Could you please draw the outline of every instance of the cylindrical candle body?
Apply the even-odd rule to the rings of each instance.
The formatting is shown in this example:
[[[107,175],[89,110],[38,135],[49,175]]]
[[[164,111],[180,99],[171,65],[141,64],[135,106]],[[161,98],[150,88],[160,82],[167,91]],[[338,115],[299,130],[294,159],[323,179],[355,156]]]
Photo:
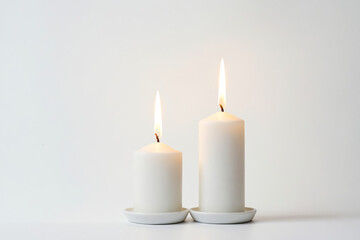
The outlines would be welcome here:
[[[134,177],[133,181],[134,211],[145,213],[159,213],[180,211],[182,208],[182,153],[162,143],[153,143],[135,152],[134,156],[133,177]]]
[[[200,121],[199,126],[199,205],[200,211],[209,212],[235,212],[244,211],[244,120],[240,119],[225,112],[219,112],[211,116]]]

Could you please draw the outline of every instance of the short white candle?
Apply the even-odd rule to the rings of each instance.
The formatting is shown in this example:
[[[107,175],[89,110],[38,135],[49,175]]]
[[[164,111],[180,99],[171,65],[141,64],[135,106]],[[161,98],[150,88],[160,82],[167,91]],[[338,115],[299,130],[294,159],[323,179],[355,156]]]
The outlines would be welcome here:
[[[161,107],[159,94],[157,91],[155,110],[155,124],[154,131],[157,141],[135,152],[134,156],[133,175],[133,190],[134,212],[151,213],[160,213],[181,211],[182,207],[182,153],[160,142],[160,138],[162,133],[161,112]]]
[[[222,59],[220,68],[219,91],[219,104],[222,111],[200,121],[199,126],[199,207],[200,211],[209,212],[237,212],[244,211],[244,120],[238,118],[224,111],[226,101],[225,96],[225,72],[224,63]]]

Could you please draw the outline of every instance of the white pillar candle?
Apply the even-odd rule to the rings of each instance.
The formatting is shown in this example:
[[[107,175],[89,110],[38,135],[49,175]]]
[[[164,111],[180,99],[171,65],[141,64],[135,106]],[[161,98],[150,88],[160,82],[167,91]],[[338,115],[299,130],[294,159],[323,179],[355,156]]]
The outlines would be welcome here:
[[[148,213],[176,212],[181,210],[182,206],[182,153],[173,149],[162,143],[153,143],[135,152],[134,159],[134,211]]]
[[[224,112],[225,104],[225,76],[224,63],[222,59],[220,69],[219,92],[219,104],[222,111],[200,121],[199,126],[199,207],[200,211],[209,212],[237,212],[244,211],[244,120],[238,118],[228,113]]]
[[[133,191],[134,211],[136,212],[149,213],[160,213],[181,211],[182,207],[182,153],[160,142],[161,132],[161,110],[159,92],[156,96],[155,117],[155,125],[154,130],[157,141],[135,152],[134,156],[133,175]]]

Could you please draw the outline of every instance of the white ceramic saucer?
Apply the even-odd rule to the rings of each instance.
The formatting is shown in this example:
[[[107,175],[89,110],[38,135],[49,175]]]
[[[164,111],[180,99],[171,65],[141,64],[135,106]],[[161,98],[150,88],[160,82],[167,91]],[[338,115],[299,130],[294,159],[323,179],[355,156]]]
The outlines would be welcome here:
[[[201,212],[197,206],[196,208],[194,208],[190,209],[190,213],[193,219],[198,222],[212,224],[228,224],[243,223],[252,221],[252,220],[256,213],[256,209],[247,207],[246,206],[245,211],[241,212],[224,213],[208,212]]]
[[[178,212],[160,213],[145,213],[135,212],[134,213],[133,208],[126,208],[124,212],[129,221],[134,223],[143,224],[171,224],[183,222],[188,214],[189,209],[183,208],[182,209],[182,210]]]

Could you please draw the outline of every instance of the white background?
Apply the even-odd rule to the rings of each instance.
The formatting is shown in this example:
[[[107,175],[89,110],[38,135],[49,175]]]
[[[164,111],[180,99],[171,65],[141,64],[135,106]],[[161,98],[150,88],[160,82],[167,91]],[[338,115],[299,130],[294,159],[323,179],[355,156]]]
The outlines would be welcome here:
[[[131,177],[132,155],[135,150],[154,141],[153,130],[153,108],[156,89],[160,91],[163,107],[163,142],[183,152],[183,206],[189,207],[197,206],[198,195],[197,140],[198,121],[219,110],[217,104],[217,78],[220,58],[224,57],[228,79],[227,111],[246,120],[246,205],[257,208],[259,216],[298,216],[321,217],[360,214],[360,98],[359,94],[360,86],[360,1],[123,1],[0,1],[0,222],[44,222],[115,221],[123,217],[122,210],[131,206]]]

